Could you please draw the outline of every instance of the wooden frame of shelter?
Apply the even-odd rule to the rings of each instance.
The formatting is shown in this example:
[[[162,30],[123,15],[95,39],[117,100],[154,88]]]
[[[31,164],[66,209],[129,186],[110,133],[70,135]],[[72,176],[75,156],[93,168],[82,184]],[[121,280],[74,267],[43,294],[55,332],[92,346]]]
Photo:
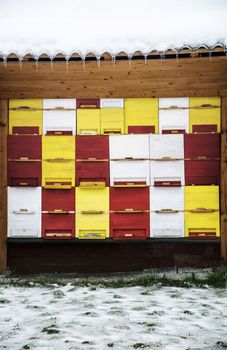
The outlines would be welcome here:
[[[225,48],[218,46],[211,50],[205,47],[201,47],[194,50],[186,48],[178,52],[169,50],[165,53],[152,52],[145,57],[138,51],[130,58],[123,52],[113,58],[107,52],[98,59],[92,54],[87,55],[85,60],[75,53],[67,61],[61,53],[51,59],[46,55],[40,56],[38,60],[29,55],[25,56],[22,62],[15,54],[0,58],[0,272],[11,270],[21,272],[44,272],[48,271],[81,272],[102,272],[136,270],[152,267],[189,266],[211,266],[227,263],[227,127],[227,57]],[[13,98],[70,98],[165,97],[187,97],[196,97],[221,97],[221,198],[220,202],[221,220],[221,238],[214,240],[164,239],[155,240],[126,242],[74,241],[50,241],[22,239],[7,240],[7,144],[8,122],[8,99]]]

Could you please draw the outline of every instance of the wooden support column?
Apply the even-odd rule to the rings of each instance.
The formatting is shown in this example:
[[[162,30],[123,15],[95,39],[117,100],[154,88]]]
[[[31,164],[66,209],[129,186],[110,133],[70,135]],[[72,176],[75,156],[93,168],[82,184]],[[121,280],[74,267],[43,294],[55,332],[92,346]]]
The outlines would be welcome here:
[[[7,234],[7,145],[8,123],[8,99],[0,99],[0,272],[6,271],[7,267],[7,248],[6,244]]]
[[[221,145],[221,256],[223,264],[227,265],[227,161],[227,106],[227,97],[223,97],[222,100],[222,108],[221,112],[222,120],[221,119],[222,124]]]

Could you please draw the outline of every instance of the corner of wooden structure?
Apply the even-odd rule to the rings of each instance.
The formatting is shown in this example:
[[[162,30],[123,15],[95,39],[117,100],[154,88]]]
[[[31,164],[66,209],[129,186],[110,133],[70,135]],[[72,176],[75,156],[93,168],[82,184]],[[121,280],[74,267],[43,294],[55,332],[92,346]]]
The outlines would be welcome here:
[[[227,265],[227,165],[226,161],[227,157],[227,97],[222,97],[222,111],[221,116],[222,120],[221,121],[222,126],[221,141],[221,261],[223,265]]]
[[[7,270],[7,246],[6,242],[7,236],[7,145],[8,123],[8,99],[0,99],[0,272],[3,272]]]

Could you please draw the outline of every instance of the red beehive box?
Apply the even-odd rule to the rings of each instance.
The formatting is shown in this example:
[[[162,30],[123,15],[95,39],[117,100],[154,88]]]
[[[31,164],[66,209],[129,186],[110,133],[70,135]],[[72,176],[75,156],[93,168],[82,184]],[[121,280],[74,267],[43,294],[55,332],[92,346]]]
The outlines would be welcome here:
[[[75,237],[75,188],[68,190],[51,189],[51,190],[46,189],[42,189],[42,237],[46,239],[70,239]]]
[[[10,160],[12,161],[8,161],[8,186],[17,187],[17,186],[30,187],[34,187],[41,186],[41,161],[21,161]]]
[[[42,192],[42,211],[52,211],[58,209],[56,210],[71,211],[75,211],[75,188],[63,190],[61,189],[44,189],[43,187]]]
[[[92,108],[100,108],[100,99],[77,99],[76,102],[76,108],[78,109],[83,108],[87,109]]]
[[[110,237],[114,239],[122,239],[120,240],[129,239],[144,239],[149,238],[150,234],[150,222],[149,218],[150,218],[149,212],[137,212],[131,213],[126,211],[121,213],[115,212],[110,213]]]
[[[76,186],[86,186],[90,183],[94,183],[98,186],[99,184],[103,186],[109,186],[109,161],[77,161],[76,164]]]
[[[42,147],[41,136],[29,136],[13,135],[9,135],[8,138],[8,186],[25,186],[33,187],[40,186],[41,182],[41,161]]]
[[[128,134],[144,134],[155,133],[155,126],[128,126]]]
[[[121,187],[123,188],[117,188],[111,187],[110,190],[110,210],[113,211],[120,211],[128,209],[133,210],[149,210],[149,187],[133,188]]]
[[[110,188],[110,236],[114,239],[145,239],[150,236],[149,205],[149,187],[143,188]]]
[[[192,159],[197,158],[201,159],[210,158],[219,158],[220,156],[220,135],[218,134],[185,134],[184,137],[184,146],[185,158],[189,158]]]
[[[220,161],[218,160],[185,160],[185,185],[219,185],[220,183]]]
[[[109,136],[102,136],[91,135],[87,136],[77,136],[76,139],[76,159],[81,159],[85,160],[90,159],[104,159],[108,160],[109,158]]]
[[[46,214],[42,214],[42,237],[46,239],[71,239],[76,236],[75,235],[75,214],[66,213],[64,214],[52,214],[48,213]]]
[[[41,136],[30,136],[12,135],[8,135],[8,150],[7,148],[8,155],[8,159],[32,159],[41,160],[42,156],[42,143]]]
[[[76,184],[78,187],[82,183],[105,183],[105,186],[109,186],[109,136],[77,136],[76,141]]]

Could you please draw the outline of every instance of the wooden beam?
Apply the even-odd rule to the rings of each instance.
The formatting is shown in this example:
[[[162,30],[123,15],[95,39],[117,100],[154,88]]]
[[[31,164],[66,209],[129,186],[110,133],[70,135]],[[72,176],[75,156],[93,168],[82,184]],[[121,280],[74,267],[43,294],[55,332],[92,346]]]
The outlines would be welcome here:
[[[0,61],[0,96],[3,98],[75,98],[136,97],[160,97],[211,96],[227,96],[227,56],[213,57],[211,62],[208,57],[197,58],[182,58],[177,61],[174,59],[167,59],[163,61],[157,60],[148,60],[146,65],[144,60],[132,60],[131,65],[126,61],[117,61],[115,65],[110,61],[102,61],[99,69],[97,62],[91,61],[86,62],[85,69],[81,62],[69,62],[67,72],[65,62],[53,62],[53,71],[52,72],[50,62],[40,62],[37,69],[35,62],[24,62],[21,70],[18,63],[14,62],[8,62],[6,68]]]
[[[0,272],[6,271],[7,267],[7,250],[6,246],[7,232],[7,145],[8,123],[8,100],[2,99],[0,102]]]
[[[222,105],[221,122],[222,126],[221,145],[221,257],[224,264],[227,264],[227,161],[227,106],[227,97],[223,97],[222,100]]]
[[[68,241],[60,242],[44,240],[39,243],[35,242],[16,242],[12,239],[8,244],[8,264],[10,269],[16,273],[24,273],[28,274],[35,273],[57,272],[76,273],[102,273],[134,271],[141,271],[145,269],[156,268],[196,267],[219,266],[220,262],[220,244],[217,240],[199,242],[195,239],[188,242],[180,239],[175,242],[153,240],[141,242],[135,241],[117,241],[109,242],[98,240],[94,242],[89,241],[73,243]]]

